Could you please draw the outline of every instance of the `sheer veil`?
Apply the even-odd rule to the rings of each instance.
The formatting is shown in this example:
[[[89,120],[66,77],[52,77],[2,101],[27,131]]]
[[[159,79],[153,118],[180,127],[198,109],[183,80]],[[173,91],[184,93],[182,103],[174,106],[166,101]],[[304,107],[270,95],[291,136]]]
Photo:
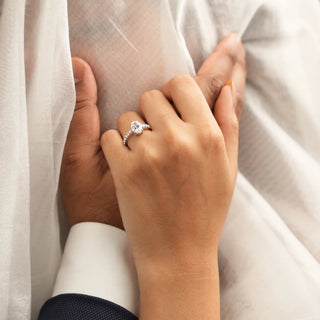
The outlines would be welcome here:
[[[139,95],[146,90],[159,87],[176,73],[195,74],[202,62],[224,35],[234,31],[241,34],[247,50],[248,81],[240,132],[239,176],[233,202],[221,241],[219,254],[221,278],[222,319],[320,319],[320,313],[320,108],[320,5],[316,0],[252,0],[241,1],[235,0],[124,1],[66,0],[47,1],[39,0],[0,0],[0,223],[0,319],[36,319],[41,305],[50,296],[68,230],[58,196],[59,169],[64,143],[73,111],[75,95],[73,85],[71,55],[82,57],[90,63],[97,77],[102,131],[115,126],[120,113],[137,108]]]

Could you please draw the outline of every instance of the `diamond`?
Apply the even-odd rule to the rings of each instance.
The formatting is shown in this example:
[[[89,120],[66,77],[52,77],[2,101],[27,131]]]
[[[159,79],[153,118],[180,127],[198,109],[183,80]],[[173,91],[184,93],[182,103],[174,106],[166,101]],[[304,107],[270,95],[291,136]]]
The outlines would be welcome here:
[[[142,124],[138,121],[133,121],[131,124],[131,129],[134,134],[139,135],[143,132],[143,128]]]

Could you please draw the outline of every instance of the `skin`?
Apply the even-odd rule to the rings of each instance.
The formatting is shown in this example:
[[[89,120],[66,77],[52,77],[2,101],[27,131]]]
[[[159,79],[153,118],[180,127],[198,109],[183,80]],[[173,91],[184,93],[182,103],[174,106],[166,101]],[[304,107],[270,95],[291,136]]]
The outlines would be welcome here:
[[[142,95],[139,103],[140,113],[128,112],[121,116],[118,123],[119,131],[109,130],[99,139],[99,117],[96,105],[97,91],[93,73],[85,62],[77,58],[73,60],[75,78],[80,79],[76,85],[77,101],[66,144],[61,169],[60,186],[63,203],[70,224],[86,221],[96,221],[120,227],[124,226],[128,235],[137,270],[140,290],[140,319],[156,318],[161,319],[219,319],[219,283],[217,253],[219,239],[232,197],[237,173],[238,135],[238,118],[241,112],[245,82],[245,51],[238,36],[230,35],[223,40],[203,64],[195,78],[184,75],[175,76],[159,90],[148,91]],[[147,121],[152,127],[152,131],[145,130],[141,136],[130,136],[127,149],[122,143],[122,137],[129,130],[131,121],[136,120]],[[232,85],[223,86],[231,78]]]
[[[92,70],[86,62],[79,58],[73,58],[73,68],[76,81],[76,103],[73,117],[71,121],[63,156],[60,174],[60,191],[65,211],[68,221],[71,226],[77,223],[89,221],[99,222],[123,228],[122,218],[120,214],[113,181],[109,167],[102,150],[100,140],[100,120],[97,105],[97,85]],[[231,34],[223,39],[212,54],[206,59],[194,79],[203,93],[211,109],[213,108],[222,88],[227,81],[232,81],[234,107],[239,119],[243,106],[246,73],[245,56],[245,49],[237,35]]]
[[[122,218],[128,236],[137,270],[140,292],[140,319],[197,319],[219,319],[219,285],[217,253],[219,239],[230,204],[237,174],[238,122],[233,106],[232,92],[230,86],[223,88],[216,103],[213,117],[209,106],[195,80],[189,76],[179,75],[170,80],[161,90],[154,90],[144,93],[140,100],[140,113],[142,118],[135,112],[126,113],[119,120],[119,131],[111,130],[104,133],[101,139],[103,149],[111,170],[114,180]],[[129,149],[120,144],[130,122],[135,119],[141,122],[145,119],[152,126],[152,131],[146,131],[139,137],[135,136],[128,140]],[[181,117],[179,117],[169,100],[173,102]]]

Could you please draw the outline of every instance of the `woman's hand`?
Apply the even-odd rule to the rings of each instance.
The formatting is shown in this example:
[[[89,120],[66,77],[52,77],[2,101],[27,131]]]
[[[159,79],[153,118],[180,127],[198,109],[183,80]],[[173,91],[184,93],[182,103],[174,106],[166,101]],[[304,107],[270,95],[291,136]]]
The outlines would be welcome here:
[[[154,90],[144,93],[140,100],[140,108],[141,116],[134,112],[124,113],[119,120],[119,131],[111,130],[104,133],[101,139],[104,152],[110,166],[115,185],[121,213],[125,228],[129,237],[137,267],[141,265],[144,273],[151,265],[151,269],[165,267],[201,268],[207,265],[216,255],[219,238],[229,208],[237,174],[238,128],[238,121],[234,111],[231,87],[225,85],[215,106],[214,117],[197,83],[189,76],[181,75],[175,77],[160,90]],[[144,124],[144,118],[151,126],[153,131],[145,130],[141,136],[131,135],[128,140],[128,148],[122,145],[122,137],[129,131],[131,122],[137,120]],[[181,116],[180,118],[169,101],[173,102],[175,107]],[[199,262],[197,267],[195,261]]]
[[[95,79],[91,69],[87,63],[78,58],[73,58],[73,64],[76,83],[76,93],[77,97],[74,115],[71,122],[62,161],[60,177],[60,189],[65,211],[70,225],[80,222],[91,221],[101,222],[119,227],[123,227],[120,215],[110,170],[101,149],[100,140],[100,122],[98,110],[96,105],[97,95],[97,89]],[[209,105],[212,109],[224,83],[230,79],[233,81],[234,105],[239,115],[242,108],[243,95],[245,84],[245,77],[246,73],[244,48],[237,36],[229,35],[221,41],[214,52],[204,62],[195,79],[205,96]]]
[[[238,120],[233,107],[233,94],[230,86],[224,86],[214,108],[214,116],[205,98],[195,80],[191,76],[181,75],[173,78],[160,90],[147,91],[140,98],[140,115],[134,112],[128,112],[121,116],[118,123],[119,131],[111,130],[104,133],[101,139],[102,147],[111,169],[124,225],[127,232],[137,269],[141,294],[141,310],[140,319],[149,317],[155,310],[159,310],[160,314],[152,314],[156,319],[175,317],[179,314],[179,298],[174,291],[178,287],[183,297],[180,302],[185,308],[190,303],[195,303],[193,294],[210,295],[204,299],[217,297],[217,250],[219,239],[232,197],[237,173],[238,135]],[[145,130],[141,136],[130,135],[127,147],[122,144],[122,137],[130,130],[130,123],[135,120],[150,124],[153,131]],[[211,300],[210,305],[199,319],[212,319],[211,315],[218,310]],[[170,308],[168,297],[173,304],[173,312],[160,311],[164,308]]]

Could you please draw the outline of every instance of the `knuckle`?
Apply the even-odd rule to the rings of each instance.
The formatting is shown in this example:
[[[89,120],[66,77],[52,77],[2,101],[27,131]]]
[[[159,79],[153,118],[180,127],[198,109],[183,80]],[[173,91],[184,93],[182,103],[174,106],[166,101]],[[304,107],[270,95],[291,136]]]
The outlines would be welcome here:
[[[107,131],[105,131],[102,135],[100,139],[102,145],[107,144],[108,144],[110,134],[109,130]]]
[[[145,92],[141,94],[140,98],[140,102],[146,102],[151,99],[152,99],[156,96],[160,94],[159,93],[160,91],[156,89],[152,89],[152,90],[145,91]]]
[[[199,138],[203,149],[208,150],[215,150],[213,151],[221,150],[224,146],[224,141],[223,136],[221,132],[213,129],[214,128],[208,127],[210,128],[203,128],[199,133]]]
[[[75,107],[75,111],[81,110],[81,109],[85,108],[87,109],[92,108],[96,108],[96,106],[95,102],[89,99],[89,101],[87,98],[81,99],[77,97],[77,99]]]
[[[206,127],[202,127],[198,134],[200,141],[212,141],[216,138],[215,136],[216,134],[212,128],[208,126],[204,126]]]
[[[195,154],[195,150],[190,143],[191,142],[181,139],[179,141],[179,147],[174,151],[176,151],[174,154],[176,159],[193,159]]]
[[[80,166],[83,162],[83,157],[80,152],[71,152],[66,150],[64,153],[62,161],[62,166],[65,167],[76,167]]]
[[[141,168],[144,169],[148,170],[151,166],[151,168],[157,167],[160,165],[161,165],[160,157],[158,153],[154,148],[150,148],[150,146],[148,147],[144,147],[140,148],[141,158],[144,160],[140,163],[142,164]]]
[[[227,116],[226,116],[219,120],[219,124],[220,128],[226,128],[230,133],[234,134],[238,132],[239,130],[239,121],[234,111],[233,113]]]
[[[152,102],[151,105],[149,102],[154,100],[155,98],[159,96],[160,92],[159,90],[154,89],[145,92],[140,96],[139,103],[139,109],[142,113],[148,107],[152,106]]]
[[[235,112],[238,119],[240,119],[240,117],[244,107],[244,98],[243,94],[239,93],[237,93],[236,102]]]
[[[151,96],[154,97],[161,95],[162,95],[161,91],[157,89],[153,89],[148,91]]]
[[[209,93],[212,98],[214,104],[216,102],[221,91],[224,85],[224,81],[222,79],[222,75],[217,74],[210,79],[209,84]]]
[[[182,150],[187,151],[188,147],[188,140],[182,135],[177,135],[177,133],[176,128],[174,128],[170,126],[169,125],[166,129],[166,132],[164,137],[165,141],[165,144],[170,147],[171,154],[174,154],[175,152],[184,151]]]
[[[114,137],[115,131],[113,130],[108,130],[104,132],[101,137],[100,140],[102,146],[105,145],[109,145],[109,143]]]
[[[186,84],[187,84],[194,81],[194,79],[189,75],[185,74],[181,74],[173,77],[170,81],[170,86],[174,89],[181,86],[181,85]]]
[[[180,136],[175,136],[175,137],[171,139],[170,146],[170,156],[173,160],[174,162],[178,163],[182,161],[184,161],[188,159],[193,159],[195,155],[195,149],[191,139],[188,139],[188,137]]]
[[[225,149],[225,144],[224,139],[222,134],[216,134],[214,137],[214,139],[212,139],[210,145],[211,149],[213,149],[216,153],[221,152]]]
[[[176,128],[175,130],[174,126],[168,124],[164,124],[164,128],[165,130],[163,134],[164,134],[164,138],[166,142],[171,144],[172,143],[174,144],[176,140],[177,135]]]
[[[240,51],[240,55],[239,53],[238,56],[237,62],[242,68],[245,74],[247,73],[246,60],[246,50],[244,45],[241,45]]]
[[[189,135],[188,136],[183,133],[181,130],[181,134],[177,135],[177,128],[173,126],[169,125],[165,128],[165,132],[163,134],[163,144],[165,147],[166,153],[166,157],[164,161],[180,161],[180,157],[190,156],[192,152],[192,142]]]
[[[140,97],[139,103],[140,105],[143,104],[149,100],[150,96],[150,91],[145,91],[147,92],[142,93]]]
[[[230,50],[230,48],[228,44],[223,44],[220,49],[222,54],[229,60],[231,64],[235,64],[237,62],[238,56],[238,50]]]
[[[230,51],[230,50],[226,52],[225,53],[226,57],[229,59],[232,64],[235,64],[237,61],[238,55],[237,51],[232,51],[234,50]]]
[[[230,123],[230,127],[233,133],[238,133],[239,129],[239,122],[237,116],[234,114],[235,115],[231,118]]]
[[[237,65],[240,66],[241,69],[243,73],[244,77],[246,77],[247,73],[247,67],[245,58],[241,59],[240,58],[237,62]]]

